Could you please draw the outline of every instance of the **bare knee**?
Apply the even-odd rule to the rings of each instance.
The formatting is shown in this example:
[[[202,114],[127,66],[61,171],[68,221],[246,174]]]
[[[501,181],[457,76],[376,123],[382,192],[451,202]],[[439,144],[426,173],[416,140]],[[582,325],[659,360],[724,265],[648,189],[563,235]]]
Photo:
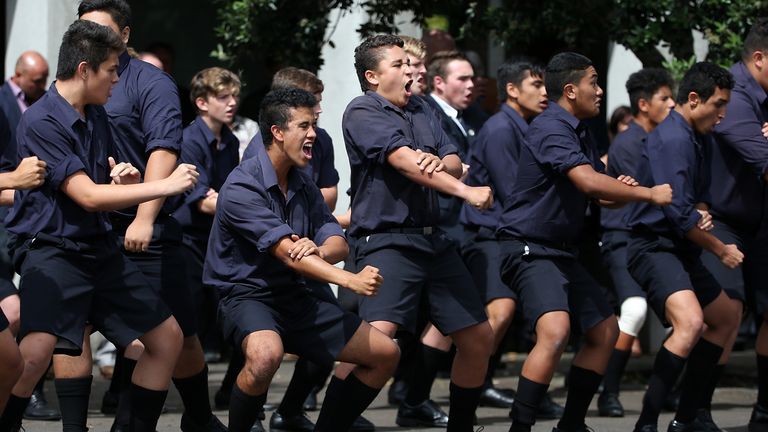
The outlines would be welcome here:
[[[611,316],[601,322],[591,329],[586,332],[585,337],[585,343],[591,346],[598,347],[608,347],[612,349],[614,347],[619,334],[619,329],[617,320],[615,316]]]
[[[536,348],[543,349],[553,354],[561,354],[564,350],[569,338],[570,332],[570,321],[568,315],[564,313],[560,313],[556,316],[550,316],[544,315],[537,321],[536,328]]]
[[[281,348],[268,343],[265,343],[254,346],[249,346],[245,354],[246,362],[241,374],[245,379],[246,384],[251,388],[267,385],[281,364],[283,353]]]
[[[488,322],[486,321],[463,330],[453,335],[457,350],[461,354],[478,358],[478,359],[489,358],[493,349],[493,332]]]
[[[704,323],[702,313],[690,313],[689,315],[681,318],[673,322],[673,332],[672,337],[678,339],[686,345],[692,347],[700,337],[704,329]]]
[[[181,351],[183,344],[183,334],[178,324],[175,319],[171,317],[142,337],[141,340],[144,346],[144,355],[148,355],[153,357],[168,358],[173,359],[174,364]]]

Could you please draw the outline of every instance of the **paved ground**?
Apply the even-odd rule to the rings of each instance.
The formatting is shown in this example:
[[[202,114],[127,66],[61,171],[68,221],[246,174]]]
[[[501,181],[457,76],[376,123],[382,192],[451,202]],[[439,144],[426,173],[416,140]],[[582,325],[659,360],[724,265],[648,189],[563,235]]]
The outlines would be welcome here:
[[[722,387],[716,391],[714,399],[714,417],[721,427],[730,432],[747,432],[746,426],[756,394],[754,356],[751,352],[737,353],[726,371]],[[645,356],[630,361],[627,384],[622,388],[622,400],[627,411],[627,417],[620,419],[609,419],[597,417],[594,400],[587,423],[597,431],[631,431],[641,406],[644,378],[650,369],[652,357]],[[378,398],[367,410],[365,416],[376,424],[379,431],[438,431],[442,429],[408,429],[396,427],[395,421],[396,409],[386,404],[386,393],[382,392]],[[102,378],[96,377],[94,390],[91,401],[91,411],[89,421],[90,430],[94,432],[108,431],[112,418],[99,413],[100,400],[107,383]],[[507,432],[510,424],[506,409],[480,408],[477,414],[484,432]],[[169,412],[161,417],[158,432],[178,431],[181,403],[177,394],[172,390],[167,403]],[[286,361],[277,374],[269,396],[268,403],[278,403],[290,377],[293,366],[293,361]],[[515,388],[517,383],[516,375],[521,363],[520,358],[509,357],[506,363],[505,376],[497,379],[497,386]],[[448,383],[446,379],[438,379],[433,390],[433,398],[447,410]],[[59,422],[24,422],[27,432],[46,431],[61,431]],[[227,365],[221,364],[211,364],[210,384],[211,394],[215,392]],[[553,382],[553,395],[558,402],[564,403],[563,374],[558,372]],[[557,421],[543,421],[534,426],[534,431],[550,431]],[[671,420],[672,414],[667,413],[662,416],[660,424],[664,426]],[[569,356],[561,363],[561,372],[567,370]],[[47,391],[53,401],[52,383],[48,382]],[[226,411],[216,411],[218,415],[226,422]],[[315,420],[317,411],[309,415]]]

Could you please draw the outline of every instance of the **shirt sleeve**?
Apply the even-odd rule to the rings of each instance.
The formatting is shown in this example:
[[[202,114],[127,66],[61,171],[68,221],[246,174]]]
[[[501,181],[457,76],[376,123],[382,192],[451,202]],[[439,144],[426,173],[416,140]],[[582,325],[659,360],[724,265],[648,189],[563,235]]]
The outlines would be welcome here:
[[[401,125],[392,118],[392,114],[385,112],[385,109],[372,102],[367,103],[357,103],[349,107],[344,117],[343,126],[346,139],[351,140],[358,152],[364,157],[375,161],[379,164],[384,164],[388,155],[393,151],[401,147],[415,148],[412,141],[407,137]]]
[[[332,139],[329,135],[324,134],[321,142],[316,143],[322,145],[322,150],[320,160],[318,166],[318,173],[316,185],[320,188],[327,188],[336,186],[339,182],[340,178],[337,170],[335,169],[334,162],[335,157]]]
[[[310,217],[312,226],[317,227],[312,237],[314,242],[318,246],[324,244],[327,239],[333,236],[338,236],[345,238],[344,232],[326,204],[319,189],[313,185],[306,188],[308,194],[307,201],[311,206]]]
[[[210,187],[211,181],[211,174],[208,168],[210,164],[199,141],[186,136],[182,144],[181,162],[191,164],[196,166],[199,174],[197,182],[193,189],[187,192],[185,198],[185,203],[189,205],[193,205],[198,201],[204,199]]]
[[[485,140],[481,149],[480,156],[490,179],[490,184],[498,196],[504,201],[511,195],[514,184],[517,177],[517,170],[521,143],[517,140],[522,140],[521,136],[515,134],[514,131],[503,128],[499,128],[485,135]],[[470,170],[475,169],[471,165]]]
[[[182,133],[182,119],[178,89],[172,79],[167,74],[159,74],[148,82],[140,87],[141,91],[139,100],[142,126],[145,136],[146,150],[147,154],[156,149],[160,148],[170,150],[178,153],[181,149]]]
[[[239,181],[228,184],[230,185],[224,196],[220,195],[217,205],[217,213],[227,229],[232,230],[236,237],[251,244],[261,253],[268,253],[270,248],[283,238],[294,234],[294,230],[271,209],[268,192],[259,185],[255,184],[249,184]]]
[[[85,171],[85,165],[74,150],[74,139],[65,132],[60,124],[49,118],[43,118],[27,125],[22,118],[17,131],[17,139],[19,160],[31,156],[36,156],[47,164],[45,181],[53,190],[58,190],[65,179],[79,171]]]
[[[569,134],[562,132],[551,132],[545,135],[538,146],[529,146],[536,160],[544,164],[548,165],[557,172],[564,175],[572,168],[584,164],[592,165],[592,161],[588,157],[581,149],[579,138],[575,133]]]
[[[745,162],[751,166],[757,176],[764,176],[768,171],[768,140],[762,135],[762,124],[757,113],[748,96],[741,91],[733,91],[731,99],[726,108],[725,118],[715,128],[714,133],[719,139],[718,141],[733,148]]]
[[[696,175],[697,165],[694,148],[695,144],[691,142],[685,143],[665,141],[661,139],[648,140],[648,159],[654,184],[670,184],[673,191],[672,201],[669,205],[660,207],[663,213],[679,236],[684,237],[687,232],[695,227],[701,216],[694,207],[699,201],[696,192]]]

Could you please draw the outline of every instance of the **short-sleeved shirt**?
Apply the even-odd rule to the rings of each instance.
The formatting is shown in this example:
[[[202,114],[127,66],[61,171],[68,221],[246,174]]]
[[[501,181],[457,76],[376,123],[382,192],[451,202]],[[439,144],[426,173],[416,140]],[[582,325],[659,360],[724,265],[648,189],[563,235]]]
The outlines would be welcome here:
[[[482,212],[464,202],[461,210],[460,221],[464,226],[481,227],[495,230],[500,216],[502,212],[501,201],[510,194],[517,175],[517,166],[524,137],[528,129],[528,123],[511,107],[505,103],[501,105],[500,111],[490,117],[480,130],[469,152],[468,164],[471,166],[465,183],[471,186],[491,186],[494,193],[494,204],[488,209]]]
[[[388,163],[387,158],[390,153],[398,148],[405,147],[437,155],[441,158],[457,152],[424,101],[416,97],[411,97],[407,105],[401,109],[375,92],[367,91],[364,95],[355,97],[346,108],[342,121],[344,139],[351,166],[352,218],[349,233],[356,236],[397,227],[424,227],[437,225],[440,217],[436,191],[413,182]]]
[[[332,137],[323,129],[318,127],[316,130],[316,138],[312,150],[312,158],[309,165],[304,169],[311,177],[318,188],[329,188],[337,185],[340,178],[334,164],[334,153]],[[262,139],[260,135],[256,135],[247,146],[243,154],[242,160],[246,160],[265,150]]]
[[[109,115],[110,124],[114,138],[117,159],[121,162],[129,162],[143,174],[146,172],[146,166],[150,153],[157,149],[166,149],[178,154],[181,150],[182,132],[181,110],[177,85],[169,75],[156,67],[140,60],[130,57],[127,52],[120,54],[118,72],[119,80],[112,90],[112,95],[104,107]],[[166,199],[164,213],[170,213],[178,203],[175,199]],[[117,212],[130,217],[135,216],[136,206]]]
[[[174,212],[173,217],[179,221],[183,228],[185,233],[200,241],[207,241],[211,226],[213,222],[213,216],[199,211],[198,206],[199,201],[205,198],[209,189],[219,191],[230,173],[239,163],[239,141],[225,124],[221,129],[221,143],[217,140],[212,131],[201,117],[197,117],[194,122],[184,129],[181,162],[195,165],[199,173],[198,181],[194,188],[186,194],[183,204]]]
[[[24,113],[17,129],[18,157],[36,156],[47,164],[44,185],[34,189],[17,191],[13,208],[6,220],[7,230],[20,237],[33,237],[39,233],[74,239],[81,239],[107,234],[111,229],[106,213],[86,211],[61,190],[62,181],[82,170],[94,183],[103,184],[110,182],[108,157],[112,143],[107,114],[102,106],[85,105],[85,119],[58,93],[54,82],[47,93]]]
[[[520,153],[517,176],[509,197],[502,197],[503,210],[497,232],[498,236],[521,238],[547,243],[562,244],[571,244],[576,241],[583,227],[588,197],[575,186],[567,176],[568,170],[581,165],[590,165],[598,172],[604,171],[604,166],[600,160],[598,151],[586,125],[555,102],[550,100],[548,108],[531,122]]]
[[[608,164],[606,170],[606,174],[616,179],[619,175],[626,175],[636,178],[637,166],[642,156],[642,153],[648,133],[636,122],[632,121],[626,130],[618,134],[610,145],[608,153]],[[601,226],[607,230],[629,230],[625,220],[630,207],[626,205],[617,209],[601,208]]]
[[[712,150],[710,195],[712,199],[711,212],[713,216],[748,232],[756,232],[766,215],[766,189],[763,177],[768,171],[768,142],[762,133],[762,126],[768,119],[768,94],[755,80],[744,64],[740,62],[730,68],[735,80],[735,85],[731,93],[731,98],[726,108],[725,118],[716,126],[713,134],[717,144]]]
[[[682,115],[674,110],[649,134],[638,169],[636,180],[643,186],[651,187],[660,184],[669,184],[673,191],[672,203],[662,207],[648,203],[640,202],[632,204],[627,217],[628,225],[634,229],[648,230],[657,234],[682,238],[690,230],[696,226],[701,216],[695,208],[696,203],[709,203],[708,191],[709,177],[707,166],[713,140],[711,135],[701,135],[695,132]]]
[[[216,212],[209,240],[203,275],[203,282],[218,289],[222,296],[244,295],[257,298],[272,298],[296,293],[297,288],[307,290],[304,278],[286,266],[270,253],[270,248],[283,238],[295,234],[312,239],[317,245],[321,245],[332,236],[344,236],[343,232],[325,203],[319,190],[308,175],[303,171],[293,168],[289,172],[287,197],[280,189],[275,171],[266,150],[243,162],[232,172],[219,192]]]

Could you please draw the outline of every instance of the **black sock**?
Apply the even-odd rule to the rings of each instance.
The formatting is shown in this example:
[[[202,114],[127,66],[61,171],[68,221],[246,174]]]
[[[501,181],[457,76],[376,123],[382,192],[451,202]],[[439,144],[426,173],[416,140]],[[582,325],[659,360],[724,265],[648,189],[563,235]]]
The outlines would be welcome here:
[[[707,392],[709,384],[709,380],[723,352],[723,348],[701,337],[690,353],[682,383],[680,400],[675,419],[686,424],[690,423],[696,416],[697,409],[702,405],[703,399],[703,395]]]
[[[451,382],[450,385],[450,402],[449,419],[447,427],[447,432],[460,432],[471,431],[473,426],[475,412],[479,402],[480,395],[484,387],[482,386],[475,388],[466,388],[460,387]]]
[[[510,430],[515,432],[519,431],[530,430],[530,427],[535,423],[537,410],[539,406],[546,395],[549,384],[542,384],[532,381],[521,375],[518,383],[517,394],[510,412],[510,416],[513,421],[513,426]]]
[[[768,356],[756,354],[757,360],[758,391],[757,400],[757,404],[764,408],[768,408]]]
[[[34,391],[35,392],[43,393],[44,389],[44,385],[46,377],[45,373],[43,375],[38,381],[35,386]]]
[[[113,424],[126,430],[129,423],[132,409],[131,386],[132,376],[138,361],[124,357],[122,363],[121,376],[113,375],[113,380],[120,380],[118,387],[120,390],[118,399],[118,403]]]
[[[708,387],[703,395],[703,400],[700,407],[709,411],[711,411],[711,405],[713,397],[714,392],[724,372],[725,364],[718,364],[711,375],[708,383]]]
[[[602,380],[603,376],[596,372],[573,365],[572,364],[569,374],[569,384],[567,397],[563,415],[558,424],[558,428],[565,430],[579,430],[583,427],[586,414],[590,403]]]
[[[162,412],[162,409],[166,399],[168,391],[164,390],[160,391],[147,389],[132,383],[130,384],[131,412],[129,430],[133,432],[155,432],[158,420]]]
[[[620,385],[626,366],[631,354],[631,351],[625,351],[614,349],[608,364],[604,377],[604,387],[603,394],[614,394],[618,395],[620,391]]]
[[[353,372],[348,375],[344,381],[340,380],[334,376],[331,381],[326,392],[326,398],[321,409],[315,428],[315,432],[329,432],[348,431],[354,422],[378,395],[380,389],[370,387],[359,380]]]
[[[494,387],[492,380],[495,374],[497,368],[500,362],[502,354],[502,349],[500,348],[493,353],[489,359],[489,363],[484,383],[483,388],[490,388]]]
[[[420,345],[420,352],[416,352],[415,366],[414,373],[409,384],[408,390],[404,402],[409,406],[416,406],[429,399],[432,386],[436,377],[438,368],[442,359],[446,356],[446,352],[421,344]]]
[[[207,365],[198,373],[190,377],[179,379],[173,377],[173,381],[182,399],[184,407],[184,415],[188,416],[200,424],[206,424],[210,419],[213,414],[211,409],[208,388],[208,368]]]
[[[93,376],[79,378],[59,379],[54,380],[56,391],[58,398],[61,415],[62,427],[63,432],[83,432],[88,430],[87,425],[87,417],[91,387]]]
[[[665,399],[671,390],[683,369],[685,365],[686,359],[678,356],[669,351],[662,345],[656,356],[651,376],[648,381],[648,386],[643,399],[643,404],[640,416],[637,421],[635,429],[639,429],[642,425],[657,425],[658,421],[658,417],[663,407]]]
[[[235,384],[232,388],[229,410],[229,424],[228,428],[230,432],[249,432],[258,418],[268,397],[266,392],[260,395],[252,396],[245,393]]]
[[[123,374],[124,364],[125,359],[124,355],[126,350],[117,347],[113,373],[108,390],[111,394],[119,395],[122,383],[121,378]]]
[[[296,362],[291,380],[286,390],[278,410],[283,416],[289,417],[301,414],[303,411],[303,403],[315,387],[322,386],[325,380],[333,370],[333,364],[323,366],[300,357]]]
[[[222,380],[220,391],[224,393],[231,393],[237,378],[237,377],[245,364],[245,359],[243,355],[242,350],[240,347],[235,346],[232,353],[225,375]]]
[[[11,394],[6,404],[6,406],[0,418],[0,431],[6,431],[20,424],[25,410],[30,401],[30,397],[19,397]]]
[[[403,381],[410,382],[413,375],[413,371],[415,367],[415,363],[419,353],[421,344],[411,333],[402,332],[397,335],[397,342],[400,348],[401,352],[400,360],[393,376],[393,381]]]

